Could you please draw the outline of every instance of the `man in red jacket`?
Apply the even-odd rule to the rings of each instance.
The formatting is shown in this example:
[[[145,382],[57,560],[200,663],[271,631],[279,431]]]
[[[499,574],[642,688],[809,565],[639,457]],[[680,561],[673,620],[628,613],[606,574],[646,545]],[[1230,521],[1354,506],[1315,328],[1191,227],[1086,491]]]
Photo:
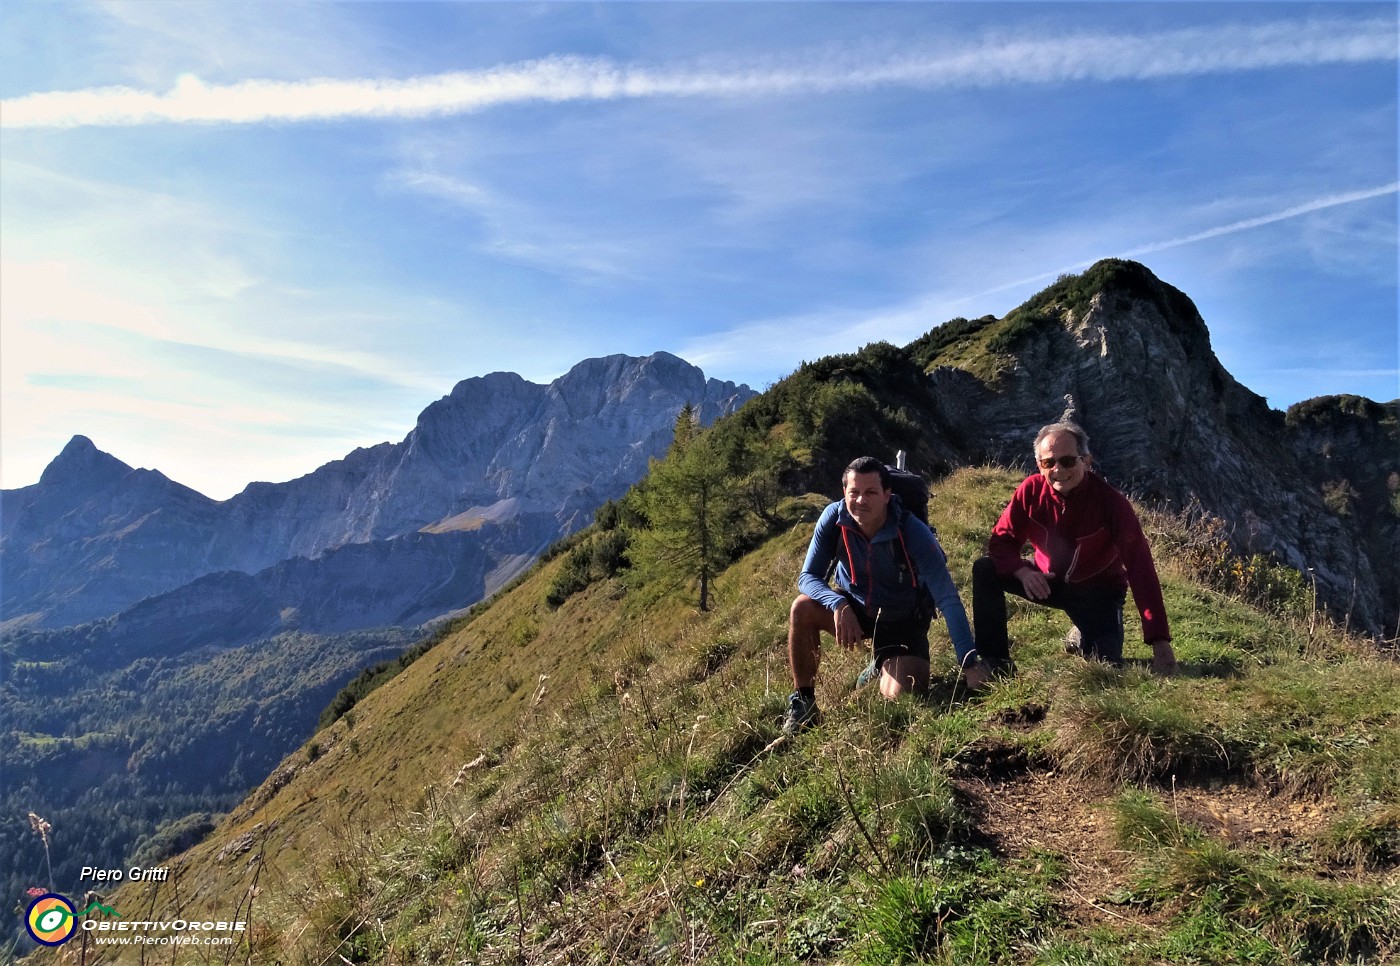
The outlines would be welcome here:
[[[1005,593],[1065,611],[1079,634],[1079,649],[1085,657],[1121,665],[1124,636],[1122,610],[1129,587],[1142,620],[1144,639],[1151,649],[1153,671],[1163,674],[1175,673],[1176,664],[1158,576],[1141,524],[1127,498],[1092,470],[1087,436],[1078,425],[1064,420],[1042,428],[1033,447],[1039,470],[1020,485],[991,533],[987,555],[973,566],[973,603],[976,657],[963,663],[969,688],[985,687],[992,674],[1010,666]],[[1034,551],[1034,562],[1021,558],[1022,547],[1029,541]]]

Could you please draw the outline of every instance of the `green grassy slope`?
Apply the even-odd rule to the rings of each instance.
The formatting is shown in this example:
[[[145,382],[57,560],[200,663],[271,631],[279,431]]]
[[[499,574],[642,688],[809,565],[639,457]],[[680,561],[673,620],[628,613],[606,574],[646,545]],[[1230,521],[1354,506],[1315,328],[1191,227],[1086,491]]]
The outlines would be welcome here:
[[[169,883],[124,888],[109,898],[116,909],[248,920],[248,941],[233,950],[160,952],[161,961],[285,963],[1173,963],[1385,963],[1400,953],[1400,667],[1308,618],[1267,615],[1200,582],[1200,542],[1179,522],[1151,516],[1149,530],[1159,556],[1183,674],[1168,681],[1149,676],[1140,639],[1124,672],[1089,666],[1063,653],[1064,616],[1023,604],[1012,613],[1019,675],[974,698],[961,689],[941,625],[934,626],[934,688],[928,699],[884,703],[873,688],[850,689],[865,657],[828,648],[817,693],[826,721],[795,740],[778,740],[786,692],[785,619],[811,526],[799,525],[761,544],[722,575],[708,614],[656,591],[603,580],[552,610],[543,602],[562,560],[546,564],[295,754],[204,843],[185,855]],[[939,483],[932,512],[960,589],[1017,477],[999,469],[966,469]],[[55,959],[109,963],[118,957],[71,943]]]

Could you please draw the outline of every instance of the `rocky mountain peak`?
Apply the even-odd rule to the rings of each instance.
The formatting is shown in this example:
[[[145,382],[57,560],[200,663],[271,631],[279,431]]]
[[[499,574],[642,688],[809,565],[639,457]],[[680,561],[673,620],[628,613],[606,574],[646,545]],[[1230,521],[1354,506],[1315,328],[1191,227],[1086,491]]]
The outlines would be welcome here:
[[[1078,278],[1073,290],[1097,291],[1093,298],[1102,317],[1130,321],[1131,313],[1119,315],[1113,310],[1133,303],[1156,310],[1157,317],[1165,326],[1165,332],[1181,344],[1183,349],[1193,354],[1211,351],[1210,334],[1206,324],[1192,300],[1184,293],[1159,279],[1145,266],[1135,262],[1118,259],[1106,259],[1098,262]]]
[[[707,380],[700,369],[668,353],[659,352],[644,358],[615,355],[582,361],[548,388],[548,397],[574,416],[595,415],[631,408],[648,408],[661,399],[688,398],[698,406],[703,402],[707,391]]]
[[[530,384],[517,373],[498,371],[477,377],[473,377],[459,381],[453,388],[452,392],[440,402],[452,401],[457,402],[476,400],[492,395],[501,394],[512,395],[517,394]],[[431,405],[422,415],[426,415],[433,410]]]
[[[39,483],[50,486],[61,485],[95,487],[111,485],[132,472],[132,468],[117,458],[98,449],[90,438],[82,435],[75,435],[42,473]]]

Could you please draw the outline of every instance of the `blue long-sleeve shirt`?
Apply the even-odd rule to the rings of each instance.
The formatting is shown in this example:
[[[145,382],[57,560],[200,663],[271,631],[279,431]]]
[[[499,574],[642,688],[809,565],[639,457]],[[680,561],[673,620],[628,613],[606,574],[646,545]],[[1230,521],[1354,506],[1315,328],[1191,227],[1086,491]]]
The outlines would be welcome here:
[[[844,592],[859,603],[870,614],[878,609],[889,619],[901,619],[913,614],[918,592],[915,578],[927,588],[945,620],[960,664],[975,649],[967,616],[946,565],[946,556],[929,526],[903,510],[897,496],[891,496],[886,524],[871,539],[866,537],[841,500],[831,503],[819,517],[798,582],[798,590],[834,612],[845,602]],[[832,560],[836,560],[835,581],[840,591],[827,585]],[[901,519],[904,541],[900,545]]]

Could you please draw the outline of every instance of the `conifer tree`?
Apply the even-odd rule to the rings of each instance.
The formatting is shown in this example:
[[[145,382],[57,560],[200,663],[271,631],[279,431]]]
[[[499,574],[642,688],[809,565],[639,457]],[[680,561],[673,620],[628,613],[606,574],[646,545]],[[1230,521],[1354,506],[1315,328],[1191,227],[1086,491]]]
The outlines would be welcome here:
[[[653,460],[645,485],[634,491],[639,507],[650,525],[636,535],[634,565],[644,577],[681,582],[694,581],[698,586],[698,607],[708,611],[714,577],[730,562],[732,552],[742,538],[745,509],[741,493],[733,478],[734,469],[709,434],[700,433],[696,409],[688,403],[676,419],[674,441],[664,460]]]
[[[688,400],[678,414],[674,424],[672,450],[684,449],[699,431],[700,426],[698,409]]]

